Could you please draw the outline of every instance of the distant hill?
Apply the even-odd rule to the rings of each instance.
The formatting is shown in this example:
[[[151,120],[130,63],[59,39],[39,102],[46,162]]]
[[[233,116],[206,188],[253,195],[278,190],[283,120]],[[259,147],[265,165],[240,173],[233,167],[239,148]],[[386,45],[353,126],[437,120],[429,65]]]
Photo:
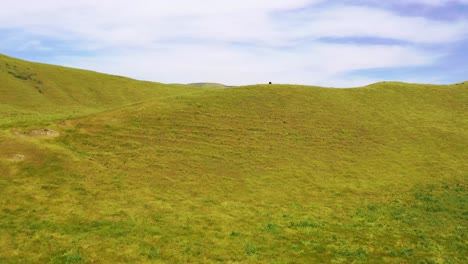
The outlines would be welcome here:
[[[383,82],[356,89],[333,89],[296,85],[255,85],[224,89],[222,84],[170,85],[138,81],[122,77],[23,61],[1,55],[0,63],[0,263],[17,263],[354,263],[466,263],[467,203],[468,82],[451,85],[430,85]]]
[[[191,86],[205,88],[215,88],[220,89],[236,87],[234,86],[228,86],[223,84],[217,83],[208,83],[203,82],[199,83],[191,83],[187,85]]]
[[[0,78],[1,82],[0,89],[0,104],[4,105],[0,111],[7,109],[14,109],[19,112],[25,112],[30,111],[61,112],[65,110],[69,112],[93,111],[102,110],[134,103],[154,98],[169,96],[188,91],[187,88],[156,83],[139,81],[128,78],[97,73],[95,72],[45,64],[29,62],[5,56],[0,54]]]

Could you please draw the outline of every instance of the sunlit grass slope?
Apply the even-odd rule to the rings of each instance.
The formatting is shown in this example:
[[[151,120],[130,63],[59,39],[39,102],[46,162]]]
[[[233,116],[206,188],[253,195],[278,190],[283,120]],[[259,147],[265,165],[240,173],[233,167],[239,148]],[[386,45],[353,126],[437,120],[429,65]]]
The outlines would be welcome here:
[[[5,56],[0,54],[0,113],[4,119],[13,116],[12,121],[18,122],[22,120],[26,122],[50,118],[62,118],[100,111],[151,99],[175,95],[189,90],[181,86],[172,86],[156,83],[138,81],[123,77],[106,75],[88,71],[37,63],[28,62]],[[41,114],[40,118],[37,114]]]
[[[77,103],[77,111],[91,107],[93,113],[29,122],[16,122],[14,112],[36,108],[34,104],[28,105],[13,93],[5,103],[10,115],[0,137],[0,262],[11,263],[224,263],[467,263],[467,179],[468,127],[466,115],[468,88],[466,84],[443,86],[381,83],[358,89],[332,89],[286,85],[263,85],[226,89],[177,88],[146,83],[155,100],[145,100],[144,96],[133,101],[117,101],[101,112],[85,103]],[[60,132],[59,138],[30,137],[17,132],[47,128]],[[96,95],[97,91],[109,83],[89,85],[89,95],[83,95],[83,101]],[[99,78],[121,78],[99,75]]]

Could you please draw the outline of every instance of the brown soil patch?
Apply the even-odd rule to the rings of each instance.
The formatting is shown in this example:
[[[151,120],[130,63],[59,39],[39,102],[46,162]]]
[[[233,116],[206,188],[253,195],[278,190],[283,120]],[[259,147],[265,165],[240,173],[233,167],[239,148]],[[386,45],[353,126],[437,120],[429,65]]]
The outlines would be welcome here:
[[[47,129],[41,129],[37,130],[33,130],[27,133],[27,135],[32,136],[43,136],[52,137],[56,137],[60,135],[59,132],[53,130]]]
[[[20,161],[25,160],[26,157],[24,155],[20,154],[14,154],[12,157],[12,159],[16,161]]]
[[[66,127],[71,127],[72,125],[72,123],[71,122],[67,120],[68,121],[62,121],[58,123],[58,125]]]
[[[25,137],[24,133],[16,131],[12,132],[15,133],[13,134],[19,137]]]

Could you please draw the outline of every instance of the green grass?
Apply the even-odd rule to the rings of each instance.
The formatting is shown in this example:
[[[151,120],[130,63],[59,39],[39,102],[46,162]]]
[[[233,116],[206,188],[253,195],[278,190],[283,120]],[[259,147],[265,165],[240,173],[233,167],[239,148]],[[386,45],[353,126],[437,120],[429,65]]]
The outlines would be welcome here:
[[[0,263],[188,263],[464,263],[468,262],[466,237],[468,216],[466,183],[467,177],[467,83],[447,86],[421,85],[397,83],[380,83],[357,89],[333,89],[288,85],[262,85],[225,89],[218,89],[148,83],[124,78],[0,57],[0,129]],[[56,138],[35,138],[14,134],[40,128],[56,129],[61,135]],[[43,82],[42,93],[34,89],[36,79]],[[25,155],[22,161],[11,159],[16,154]],[[7,69],[17,69],[13,75]]]
[[[138,81],[123,77],[106,75],[88,71],[37,63],[32,63],[5,56],[0,54],[0,78],[1,82],[0,89],[0,114],[2,118],[2,128],[32,124],[39,124],[44,122],[70,118],[104,111],[149,100],[157,100],[179,94],[197,92],[196,90],[179,85],[167,85],[156,83]]]

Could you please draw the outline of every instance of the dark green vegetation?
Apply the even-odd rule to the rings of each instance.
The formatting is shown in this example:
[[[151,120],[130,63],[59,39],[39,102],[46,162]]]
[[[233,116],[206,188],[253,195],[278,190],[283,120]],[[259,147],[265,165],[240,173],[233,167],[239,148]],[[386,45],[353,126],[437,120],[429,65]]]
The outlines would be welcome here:
[[[467,170],[468,136],[467,127],[468,83],[446,86],[381,83],[358,89],[331,89],[286,85],[259,85],[229,89],[195,88],[189,86],[156,84],[72,69],[26,62],[2,56],[0,62],[0,263],[188,263],[321,263],[467,263]],[[32,137],[26,132],[45,128],[60,132],[58,137]]]

